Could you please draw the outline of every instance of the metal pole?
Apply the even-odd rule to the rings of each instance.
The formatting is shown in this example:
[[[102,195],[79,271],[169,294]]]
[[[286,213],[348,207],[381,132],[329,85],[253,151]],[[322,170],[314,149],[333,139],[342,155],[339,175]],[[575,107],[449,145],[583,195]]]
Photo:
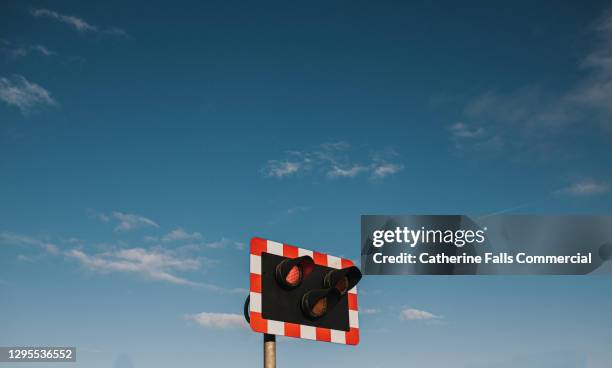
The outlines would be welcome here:
[[[275,335],[268,334],[264,334],[263,338],[264,342],[264,368],[276,368],[276,342]]]

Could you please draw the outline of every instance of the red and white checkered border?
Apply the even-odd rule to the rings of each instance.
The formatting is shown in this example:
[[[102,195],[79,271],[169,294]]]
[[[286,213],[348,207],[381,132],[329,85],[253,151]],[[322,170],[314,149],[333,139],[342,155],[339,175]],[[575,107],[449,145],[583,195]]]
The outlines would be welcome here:
[[[358,310],[357,291],[356,287],[348,291],[349,322],[350,331],[330,329],[267,319],[262,317],[261,255],[263,252],[291,258],[307,255],[311,256],[316,264],[338,269],[349,267],[355,265],[350,260],[322,253],[316,252],[261,238],[253,237],[250,243],[250,326],[256,332],[322,341],[352,345],[357,345],[359,341],[359,333]]]

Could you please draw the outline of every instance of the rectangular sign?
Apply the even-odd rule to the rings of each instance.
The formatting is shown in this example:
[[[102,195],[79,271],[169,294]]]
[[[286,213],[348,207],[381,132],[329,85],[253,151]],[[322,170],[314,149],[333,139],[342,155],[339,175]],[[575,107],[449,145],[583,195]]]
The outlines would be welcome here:
[[[339,269],[354,266],[353,262],[347,259],[305,249],[261,238],[252,238],[250,245],[250,326],[256,332],[299,338],[344,344],[355,345],[359,343],[359,333],[357,288],[353,287],[328,314],[316,320],[310,320],[299,312],[299,305],[295,305],[306,290],[320,288],[322,277],[328,270]],[[310,275],[299,287],[289,290],[281,291],[274,278],[273,270],[282,260],[295,258],[309,255],[314,261],[314,269]]]

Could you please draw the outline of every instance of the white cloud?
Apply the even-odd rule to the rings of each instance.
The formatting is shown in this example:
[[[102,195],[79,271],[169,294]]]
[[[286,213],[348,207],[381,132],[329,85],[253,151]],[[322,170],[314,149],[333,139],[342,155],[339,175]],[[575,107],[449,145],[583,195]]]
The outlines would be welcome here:
[[[296,207],[292,207],[286,210],[287,215],[294,215],[299,213],[308,211],[309,209],[309,207],[303,206],[294,206]]]
[[[198,286],[199,284],[178,276],[174,273],[178,271],[189,271],[199,269],[201,265],[199,260],[191,258],[181,258],[167,251],[138,248],[130,248],[90,255],[78,249],[73,249],[66,253],[67,256],[76,259],[85,267],[91,270],[102,272],[121,272],[138,274],[154,280],[163,281],[176,284],[180,284],[194,286]]]
[[[346,167],[332,166],[327,173],[328,176],[332,178],[352,178],[368,170],[368,168],[364,166],[358,165],[354,165],[350,167]]]
[[[562,194],[572,196],[591,196],[605,193],[610,192],[611,188],[610,184],[608,183],[589,180],[584,180],[572,184],[564,188],[560,189],[556,191],[558,194]]]
[[[35,17],[44,17],[56,20],[69,25],[73,27],[77,30],[82,32],[89,31],[97,31],[97,27],[88,23],[83,19],[75,16],[65,15],[51,10],[45,9],[32,9],[31,14]]]
[[[371,315],[372,314],[376,314],[380,313],[380,311],[379,309],[371,308],[362,308],[364,309],[360,309],[359,312],[361,314]]]
[[[21,47],[9,48],[3,48],[2,51],[9,55],[11,57],[16,59],[17,58],[27,56],[30,50],[28,48],[20,46]]]
[[[376,165],[373,167],[373,171],[372,176],[375,178],[383,178],[390,175],[393,175],[403,170],[403,165],[399,164],[386,163],[383,163]]]
[[[51,50],[46,47],[42,45],[36,44],[38,45],[30,45],[30,49],[36,51],[45,56],[49,56],[57,54],[56,53],[56,52]]]
[[[264,174],[268,176],[280,178],[287,176],[290,176],[298,172],[302,167],[301,163],[297,162],[271,160],[270,160],[269,160],[266,166],[263,170]]]
[[[112,221],[116,222],[115,231],[119,232],[132,230],[144,227],[159,227],[159,225],[154,221],[141,215],[126,213],[115,211],[108,215],[103,213],[99,213],[93,210],[88,210],[88,215],[102,222],[107,223]]]
[[[95,25],[89,23],[85,20],[76,16],[67,15],[48,9],[40,8],[38,9],[32,9],[31,12],[32,16],[40,18],[46,18],[58,21],[68,25],[80,32],[99,32],[111,35],[116,35],[120,36],[127,35],[125,31],[117,27],[101,28]]]
[[[590,30],[598,42],[575,68],[582,69],[580,78],[565,90],[558,91],[552,88],[546,88],[537,82],[505,93],[500,93],[493,90],[485,91],[467,103],[463,112],[463,117],[466,121],[452,124],[449,128],[449,133],[457,148],[462,149],[496,151],[511,149],[519,153],[528,152],[532,158],[534,153],[542,157],[565,155],[571,155],[574,147],[571,143],[575,140],[576,132],[599,132],[601,128],[612,129],[612,11],[608,11]]]
[[[222,294],[230,294],[245,295],[249,293],[249,290],[242,288],[227,288],[212,284],[206,283],[198,283],[196,286],[212,292],[216,292]]]
[[[34,247],[42,248],[45,252],[55,255],[61,254],[70,260],[75,260],[86,269],[102,273],[127,273],[137,275],[146,279],[190,286],[217,293],[226,294],[238,294],[243,295],[249,291],[242,288],[230,288],[206,282],[196,282],[184,277],[181,273],[186,272],[198,271],[218,262],[202,257],[194,256],[194,250],[198,250],[204,247],[224,247],[230,245],[240,249],[244,248],[244,244],[224,238],[216,244],[195,244],[196,248],[188,248],[192,245],[169,249],[159,245],[151,248],[129,247],[124,241],[118,241],[119,247],[115,244],[102,243],[95,244],[95,248],[103,251],[89,252],[80,247],[61,252],[57,245],[46,240],[31,236],[9,232],[0,232],[0,244]],[[170,232],[170,238],[183,239],[200,238],[199,233],[192,233]],[[17,256],[18,261],[34,261],[40,259],[45,253],[34,256],[23,254]],[[74,238],[59,238],[64,244],[85,243],[81,239]],[[90,210],[91,214],[99,218],[99,214]],[[101,217],[111,221],[114,217]]]
[[[612,7],[593,25],[592,29],[599,38],[599,45],[595,49],[583,59],[582,66],[591,72],[589,76],[580,82],[570,95],[571,99],[575,100],[579,103],[598,110],[604,111],[607,119],[607,123],[611,126],[610,121],[612,114]]]
[[[4,101],[8,105],[17,107],[23,114],[27,114],[31,112],[37,107],[41,105],[55,105],[56,103],[49,91],[37,84],[29,81],[24,77],[20,75],[14,75],[13,77],[7,78],[4,77],[0,78],[0,100]]]
[[[119,212],[116,211],[112,213],[112,217],[119,222],[115,228],[116,231],[127,231],[142,227],[159,227],[159,225],[152,220],[142,216],[138,215]]]
[[[64,243],[71,244],[82,243],[82,240],[78,238],[74,237],[70,237],[68,238],[64,238],[60,240]]]
[[[104,29],[102,32],[109,35],[118,36],[128,36],[127,32],[124,30],[120,28],[116,27],[111,27]]]
[[[244,244],[240,242],[234,241],[230,239],[226,238],[222,238],[221,240],[204,243],[204,246],[208,248],[219,249],[223,248],[227,248],[228,246],[232,246],[240,250],[244,248]]]
[[[188,314],[184,316],[185,320],[193,321],[199,325],[206,328],[220,329],[241,328],[246,327],[247,325],[243,315],[237,314],[203,312],[196,314]]]
[[[161,237],[161,241],[164,242],[189,241],[200,240],[202,239],[201,233],[197,232],[189,233],[182,228],[178,228]]]
[[[355,162],[350,156],[350,150],[351,146],[346,142],[339,142],[325,143],[318,145],[313,151],[289,151],[286,158],[279,160],[269,160],[263,168],[262,171],[265,176],[279,178],[294,176],[299,173],[305,173],[307,172],[324,175],[330,179],[345,178],[355,178],[369,173],[372,178],[381,178],[395,174],[403,169],[403,165],[386,161],[383,156],[396,155],[393,151],[389,150],[385,152],[375,154],[370,163],[365,162]]]
[[[483,128],[479,127],[475,127],[471,128],[466,124],[461,122],[457,122],[450,127],[451,134],[456,138],[476,138],[482,136],[484,132]]]
[[[426,311],[410,308],[405,308],[400,313],[400,319],[405,320],[434,320],[444,318],[431,313]]]
[[[8,55],[13,58],[17,58],[26,56],[31,53],[34,52],[38,53],[44,56],[49,56],[56,55],[56,52],[44,46],[39,44],[31,45],[12,45],[10,41],[3,40],[4,42],[0,43],[5,46],[0,46],[0,51]]]
[[[93,254],[89,254],[79,249],[73,249],[64,253],[68,258],[77,260],[82,266],[92,271],[103,273],[111,273],[116,272],[134,274],[150,280],[190,286],[222,294],[244,294],[249,292],[242,288],[228,288],[209,283],[193,281],[179,275],[178,273],[199,270],[202,266],[201,260],[190,256],[157,247],[152,249],[136,248],[126,248]]]
[[[204,248],[221,249],[231,247],[240,250],[244,249],[245,245],[243,243],[224,237],[219,240],[213,241],[204,241],[203,235],[199,232],[188,232],[182,228],[179,227],[160,237],[156,236],[145,236],[143,241],[150,242],[173,243],[182,242],[183,245],[176,249],[179,249],[193,251],[198,251]]]
[[[37,238],[25,235],[8,232],[0,232],[0,243],[9,244],[9,245],[34,246],[39,247],[45,251],[51,254],[59,254],[59,248],[55,244],[41,240]]]

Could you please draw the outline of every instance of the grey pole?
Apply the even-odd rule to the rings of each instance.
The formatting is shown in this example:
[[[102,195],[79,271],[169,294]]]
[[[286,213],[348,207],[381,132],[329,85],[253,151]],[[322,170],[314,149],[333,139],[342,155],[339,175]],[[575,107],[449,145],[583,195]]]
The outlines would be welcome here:
[[[264,368],[276,368],[276,342],[275,335],[267,334],[263,334],[264,346]]]

